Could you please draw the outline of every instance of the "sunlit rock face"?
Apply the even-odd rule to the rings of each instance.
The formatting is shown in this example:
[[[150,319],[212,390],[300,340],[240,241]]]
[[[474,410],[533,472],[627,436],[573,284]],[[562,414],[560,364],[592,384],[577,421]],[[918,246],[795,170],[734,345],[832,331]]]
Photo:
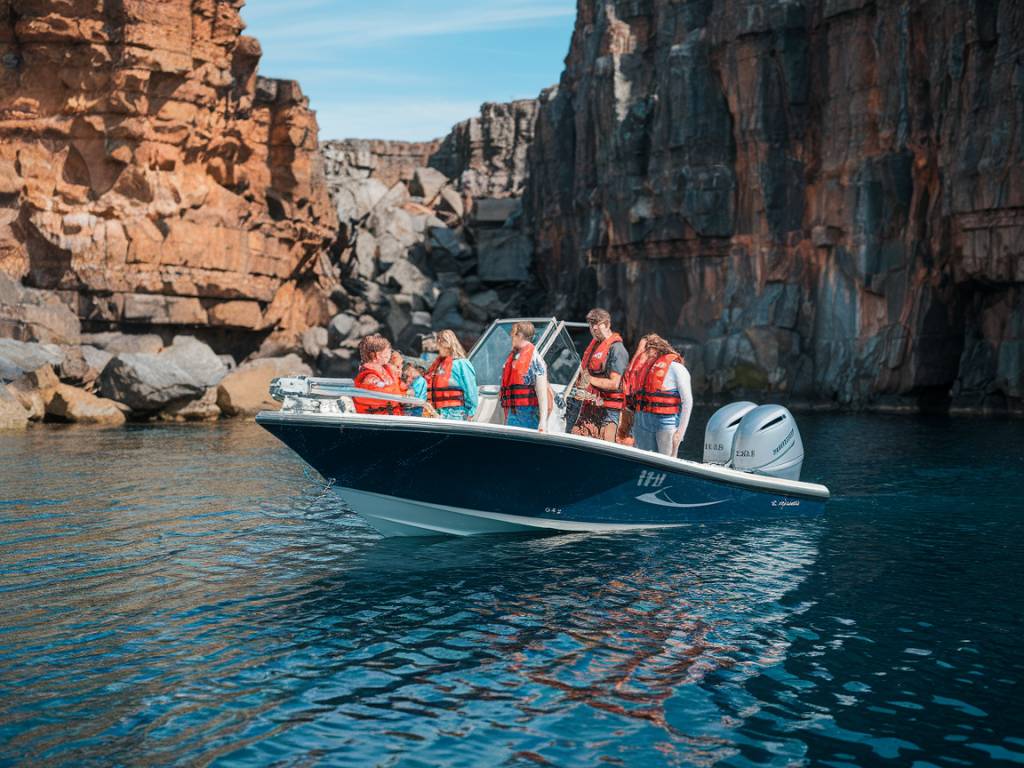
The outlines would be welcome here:
[[[259,43],[242,35],[241,0],[6,0],[0,3],[0,270],[32,287],[56,290],[88,326],[209,326],[256,331],[318,324],[331,316],[331,306],[316,284],[317,256],[335,237],[336,219],[323,178],[315,118],[296,83],[258,78]]]
[[[797,0],[582,0],[562,82],[542,95],[524,202],[541,278],[565,311],[578,313],[593,303],[608,305],[632,337],[649,330],[664,332],[684,348],[699,389],[718,398],[749,391],[784,398],[895,406],[929,404],[1020,410],[1024,399],[1024,60],[1024,5],[1003,0],[987,3]]]

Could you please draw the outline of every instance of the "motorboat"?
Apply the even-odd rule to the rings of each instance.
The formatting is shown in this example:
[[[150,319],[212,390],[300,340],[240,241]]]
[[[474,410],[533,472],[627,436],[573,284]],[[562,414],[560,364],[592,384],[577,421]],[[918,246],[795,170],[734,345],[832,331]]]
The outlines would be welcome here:
[[[519,317],[494,321],[468,355],[478,375],[479,406],[472,422],[438,419],[427,401],[353,388],[353,380],[300,377],[275,378],[270,393],[283,404],[280,411],[261,411],[255,419],[324,477],[335,494],[385,536],[465,535],[522,532],[599,532],[665,528],[717,521],[744,520],[821,513],[830,495],[826,486],[798,480],[805,451],[793,415],[782,406],[733,403],[715,413],[705,431],[704,462],[695,462],[569,433],[583,349],[590,336],[586,325],[549,318],[526,318],[536,327],[535,348],[547,364],[555,404],[544,432],[504,425],[499,399],[502,368],[511,348],[511,329]],[[423,416],[356,414],[351,397],[384,399],[422,410]]]

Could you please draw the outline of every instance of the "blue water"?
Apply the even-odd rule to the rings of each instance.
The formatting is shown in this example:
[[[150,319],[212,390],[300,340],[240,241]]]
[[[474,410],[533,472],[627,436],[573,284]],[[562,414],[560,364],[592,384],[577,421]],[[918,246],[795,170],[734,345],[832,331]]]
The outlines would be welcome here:
[[[980,420],[799,414],[809,454],[803,477],[828,483],[835,495],[822,518],[641,534],[384,541],[304,474],[302,463],[252,424],[107,430],[53,427],[0,437],[0,765],[398,765],[402,766],[665,765],[970,765],[1024,761],[1024,600],[1021,596],[1024,533],[1019,496],[1024,480],[1024,423]]]

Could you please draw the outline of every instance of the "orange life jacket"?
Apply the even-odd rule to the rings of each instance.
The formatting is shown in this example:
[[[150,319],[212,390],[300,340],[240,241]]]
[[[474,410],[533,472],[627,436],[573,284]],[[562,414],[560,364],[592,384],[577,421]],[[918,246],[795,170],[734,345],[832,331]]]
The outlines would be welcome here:
[[[528,343],[520,350],[517,358],[515,349],[510,353],[504,365],[500,394],[500,401],[503,408],[507,411],[525,407],[540,407],[534,385],[525,385],[525,378],[530,366],[535,349],[533,344]]]
[[[636,393],[642,382],[642,374],[647,364],[647,359],[645,353],[639,351],[631,359],[626,371],[623,376],[622,390],[626,401],[626,406],[632,410],[636,410]]]
[[[403,387],[400,377],[396,377],[389,366],[370,363],[362,365],[354,381],[354,386],[358,388],[380,391],[386,393],[400,395],[404,394]],[[402,413],[402,408],[400,404],[385,400],[362,398],[353,398],[354,403],[357,413],[398,415]]]
[[[614,333],[600,343],[596,339],[592,339],[586,350],[582,360],[582,367],[592,375],[603,377],[607,376],[610,350],[613,344],[622,342],[621,335]],[[621,410],[625,405],[625,396],[621,390],[622,384],[620,381],[620,390],[604,390],[588,384],[587,391],[603,400],[603,407],[610,409]]]
[[[662,392],[661,388],[672,362],[683,362],[678,355],[667,354],[650,361],[637,381],[642,382],[640,389],[635,393],[635,406],[638,411],[660,415],[673,415],[678,413],[682,401],[680,395],[677,391]]]
[[[462,388],[451,386],[451,379],[453,360],[450,356],[443,358],[439,356],[431,364],[426,374],[428,389],[428,399],[435,408],[465,408],[465,394]]]

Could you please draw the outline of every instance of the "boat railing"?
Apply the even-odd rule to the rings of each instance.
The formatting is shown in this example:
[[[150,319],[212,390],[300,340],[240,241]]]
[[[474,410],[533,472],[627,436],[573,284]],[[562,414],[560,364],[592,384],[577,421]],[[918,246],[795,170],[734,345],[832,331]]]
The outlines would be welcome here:
[[[287,405],[290,399],[298,404],[302,399],[323,400],[341,400],[341,398],[382,400],[413,408],[422,408],[425,416],[433,419],[440,416],[430,402],[418,398],[356,387],[353,379],[337,378],[300,377],[281,377],[273,379],[270,386],[270,393],[273,399]]]

